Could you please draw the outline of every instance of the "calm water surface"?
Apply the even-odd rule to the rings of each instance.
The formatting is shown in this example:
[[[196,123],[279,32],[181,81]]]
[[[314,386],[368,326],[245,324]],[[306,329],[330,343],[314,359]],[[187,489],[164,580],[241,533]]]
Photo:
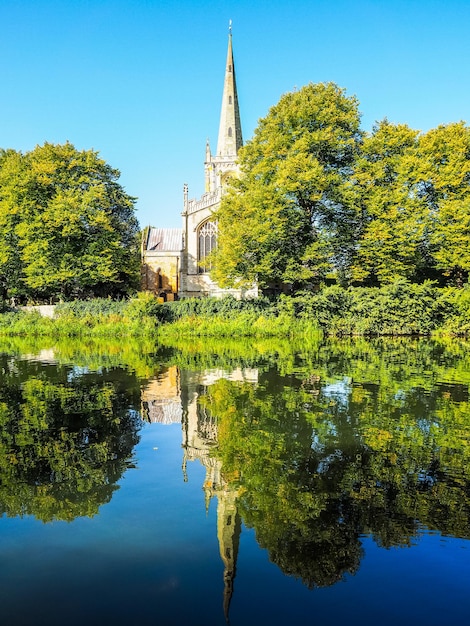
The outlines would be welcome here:
[[[207,345],[160,349],[137,346],[5,346],[0,353],[0,623],[43,625],[113,624],[198,625],[371,624],[467,625],[470,612],[470,349],[464,342],[386,340],[330,342],[309,346],[258,344]]]

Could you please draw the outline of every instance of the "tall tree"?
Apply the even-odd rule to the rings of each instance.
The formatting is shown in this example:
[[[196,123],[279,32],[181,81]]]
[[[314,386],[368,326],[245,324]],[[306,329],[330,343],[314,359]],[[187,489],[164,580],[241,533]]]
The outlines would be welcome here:
[[[419,164],[415,178],[416,193],[426,205],[428,216],[429,244],[437,266],[445,275],[450,277],[460,284],[467,280],[470,270],[470,128],[463,122],[441,125],[420,137],[418,149]]]
[[[16,296],[21,294],[21,284],[22,264],[19,255],[18,237],[16,229],[21,219],[19,207],[21,197],[25,194],[28,186],[28,172],[21,154],[13,150],[0,150],[0,299],[4,299],[8,296]]]
[[[360,236],[357,243],[357,251],[351,267],[351,277],[355,280],[383,283],[389,283],[401,278],[412,278],[421,262],[420,258],[425,232],[425,220],[423,202],[412,192],[413,180],[418,165],[417,144],[418,132],[403,124],[393,125],[385,119],[374,127],[372,133],[364,138],[361,154],[356,163],[351,188],[355,201],[358,218],[362,226]]]
[[[219,225],[218,247],[214,259],[215,265],[214,276],[222,285],[251,284],[255,279],[262,288],[280,282],[297,288],[317,282],[334,266],[341,268],[353,242],[354,216],[348,204],[349,197],[346,183],[361,141],[357,99],[346,96],[344,90],[332,83],[307,86],[298,91],[287,93],[259,124],[253,137],[239,153],[241,175],[224,199],[216,215]]]
[[[16,153],[5,154],[1,163],[0,207],[3,214],[10,217],[0,238],[11,237],[12,253],[21,264],[21,275],[14,278],[10,271],[7,287],[10,292],[19,287],[12,280],[19,281],[22,291],[28,295],[41,298],[62,296],[109,295],[126,292],[130,287],[137,287],[139,261],[137,240],[138,224],[134,214],[134,198],[130,197],[117,182],[120,173],[108,165],[93,151],[77,151],[72,144],[56,145],[47,143],[23,155]],[[7,259],[1,259],[4,271],[8,270]]]

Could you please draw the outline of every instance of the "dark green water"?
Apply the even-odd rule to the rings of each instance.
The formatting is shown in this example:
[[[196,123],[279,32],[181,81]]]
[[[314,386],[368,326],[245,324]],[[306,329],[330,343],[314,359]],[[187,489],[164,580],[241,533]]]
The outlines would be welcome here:
[[[220,625],[349,624],[467,625],[470,608],[470,345],[460,341],[362,340],[297,346],[267,343],[200,345],[160,349],[148,346],[55,345],[8,344],[0,354],[0,619],[2,624],[60,625],[91,624]]]

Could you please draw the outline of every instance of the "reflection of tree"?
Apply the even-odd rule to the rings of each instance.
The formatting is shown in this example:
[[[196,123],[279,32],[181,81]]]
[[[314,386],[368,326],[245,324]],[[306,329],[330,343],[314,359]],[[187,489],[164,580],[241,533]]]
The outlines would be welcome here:
[[[202,400],[218,418],[218,453],[225,475],[237,475],[238,509],[245,523],[255,528],[260,545],[268,549],[271,558],[284,572],[301,578],[308,587],[329,585],[358,569],[361,557],[360,535],[370,533],[381,546],[410,545],[422,525],[457,536],[470,537],[470,483],[466,472],[470,459],[470,409],[467,385],[436,385],[436,377],[452,381],[457,375],[450,367],[443,367],[443,350],[436,354],[424,347],[397,362],[396,356],[403,346],[394,346],[392,355],[370,349],[367,354],[362,343],[361,351],[347,355],[344,346],[323,351],[323,360],[314,371],[304,363],[285,368],[281,378],[274,368],[265,374],[257,386],[221,380],[211,387],[206,398]],[[427,378],[421,373],[418,363],[424,359],[428,363]],[[331,370],[348,374],[347,378],[332,379]]]
[[[296,398],[304,392],[292,385],[296,381],[290,380],[291,386],[284,386],[281,392],[271,393],[269,384],[259,387],[220,381],[209,390],[212,411],[219,416],[219,452],[225,474],[240,472],[238,508],[245,523],[255,528],[260,545],[268,549],[272,560],[280,566],[284,572],[301,578],[308,586],[333,584],[347,572],[354,572],[359,565],[361,550],[353,512],[346,509],[339,488],[329,478],[317,472],[319,461],[312,446],[312,428],[306,419],[300,403],[296,405]]]
[[[470,405],[458,389],[461,385],[454,385],[454,398],[444,386],[436,386],[433,390],[411,389],[404,393],[360,400],[353,409],[359,413],[359,423],[364,441],[371,453],[370,461],[363,470],[364,474],[358,494],[382,512],[385,508],[382,504],[386,493],[391,504],[392,511],[408,519],[408,527],[412,526],[412,520],[445,534],[464,537],[470,537],[470,482],[467,471],[470,460]],[[379,542],[385,545],[404,542],[399,536],[394,539],[386,534],[391,520],[385,519],[382,527],[376,528],[368,521]]]
[[[52,352],[54,364],[59,367],[67,367],[71,362],[75,365],[92,370],[116,368],[125,368],[141,378],[152,378],[158,370],[161,359],[155,356],[156,349],[155,340],[147,337],[128,337],[125,342],[108,337],[87,337],[86,342],[81,338],[75,337],[58,337],[54,339],[54,345],[52,350],[50,338],[38,336],[0,336],[0,352],[13,355],[35,355],[41,357],[43,352]],[[30,361],[28,371],[32,365]]]
[[[15,515],[31,514],[44,521],[59,520],[71,520],[78,516],[95,515],[100,505],[109,501],[123,472],[129,465],[133,447],[138,442],[139,415],[129,409],[130,394],[110,378],[100,381],[98,376],[75,375],[71,368],[56,372],[58,380],[48,381],[43,374],[29,378],[25,376],[21,386],[10,377],[6,377],[0,393],[0,514]]]

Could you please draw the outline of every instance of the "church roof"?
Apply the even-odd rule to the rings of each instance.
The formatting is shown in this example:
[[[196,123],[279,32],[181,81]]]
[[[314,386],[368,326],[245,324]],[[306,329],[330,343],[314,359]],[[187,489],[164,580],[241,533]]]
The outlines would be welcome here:
[[[153,251],[180,252],[183,247],[183,232],[181,228],[161,228],[149,227],[146,248],[149,251]]]

